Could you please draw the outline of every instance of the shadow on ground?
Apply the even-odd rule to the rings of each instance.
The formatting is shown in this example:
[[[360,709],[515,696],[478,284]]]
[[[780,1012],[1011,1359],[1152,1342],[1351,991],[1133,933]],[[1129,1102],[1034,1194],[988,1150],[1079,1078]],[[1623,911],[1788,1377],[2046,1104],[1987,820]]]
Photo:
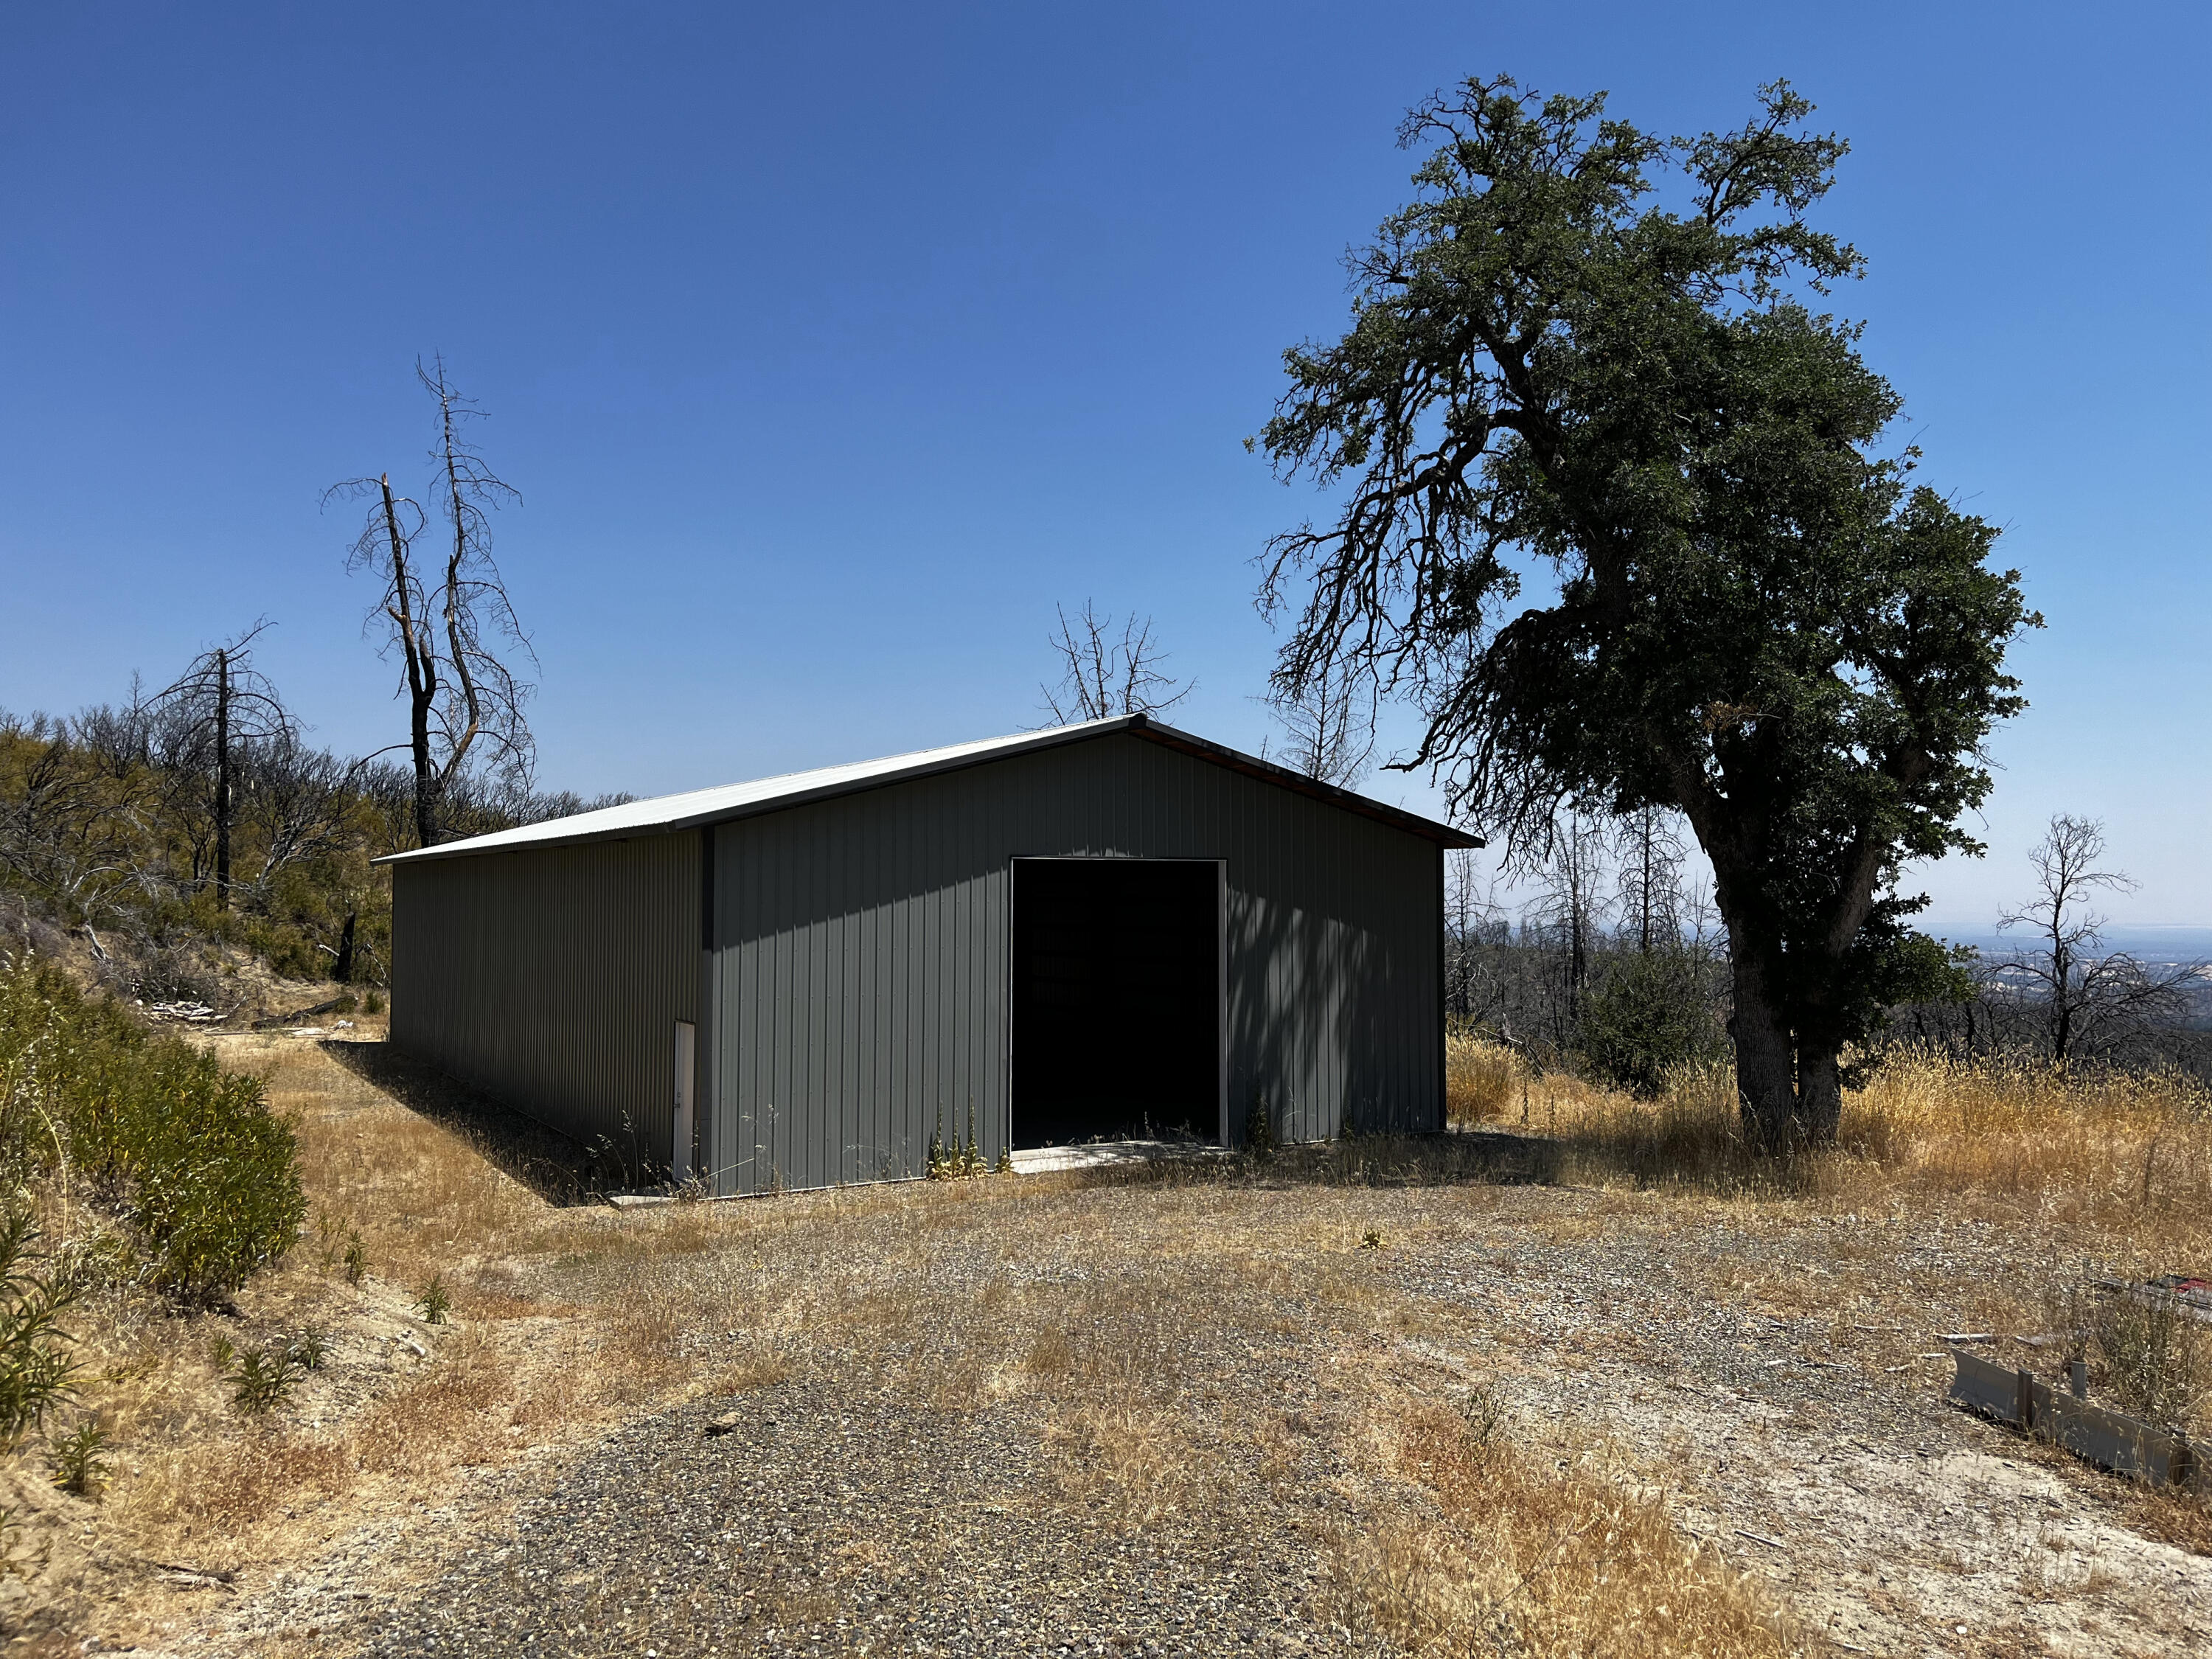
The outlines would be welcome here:
[[[409,1109],[468,1140],[486,1159],[555,1206],[567,1207],[599,1202],[606,1192],[629,1184],[618,1160],[595,1156],[592,1150],[423,1062],[408,1057],[381,1041],[323,1039],[318,1046],[339,1064]]]

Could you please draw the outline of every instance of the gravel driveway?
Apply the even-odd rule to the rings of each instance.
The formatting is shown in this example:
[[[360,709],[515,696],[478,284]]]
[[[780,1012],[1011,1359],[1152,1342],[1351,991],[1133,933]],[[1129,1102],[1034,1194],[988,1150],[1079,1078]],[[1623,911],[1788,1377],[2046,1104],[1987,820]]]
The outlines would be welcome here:
[[[336,1559],[259,1610],[270,1625],[303,1638],[307,1627],[362,1655],[685,1656],[780,1650],[966,1655],[1346,1653],[1376,1650],[1313,1627],[1304,1605],[1313,1574],[1311,1552],[1298,1549],[1297,1516],[1231,1535],[1169,1526],[1133,1537],[1067,1510],[1022,1449],[1035,1430],[1007,1412],[935,1413],[810,1382],[763,1389],[745,1402],[749,1426],[709,1437],[719,1401],[638,1421],[540,1485],[502,1527],[426,1553],[453,1563],[419,1589],[357,1612],[349,1606],[347,1563]]]
[[[1770,1583],[1815,1650],[1889,1654],[2198,1654],[2212,1632],[2212,1562],[2130,1529],[2115,1484],[1942,1405],[1948,1373],[1923,1330],[1852,1323],[1854,1248],[1892,1275],[2016,1271],[2001,1235],[1943,1233],[1899,1218],[1747,1230],[1722,1209],[1698,1218],[1629,1196],[1525,1187],[1381,1191],[1356,1200],[1391,1242],[1370,1261],[1390,1316],[1360,1331],[1313,1317],[1293,1283],[1185,1358],[1222,1423],[1259,1398],[1308,1424],[1291,1468],[1266,1468],[1250,1438],[1225,1431],[1205,1455],[1203,1495],[1135,1524],[1071,1486],[1037,1395],[939,1411],[834,1354],[755,1392],[637,1419],[592,1449],[489,1476],[453,1514],[363,1531],[310,1571],[260,1589],[190,1645],[194,1650],[344,1655],[1055,1654],[1382,1653],[1384,1645],[1329,1618],[1330,1541],[1364,1525],[1379,1495],[1344,1458],[1325,1379],[1354,1349],[1441,1395],[1481,1385],[1500,1395],[1530,1441],[1564,1429],[1621,1443],[1666,1486],[1679,1523]],[[1929,1307],[1932,1330],[1957,1311]]]

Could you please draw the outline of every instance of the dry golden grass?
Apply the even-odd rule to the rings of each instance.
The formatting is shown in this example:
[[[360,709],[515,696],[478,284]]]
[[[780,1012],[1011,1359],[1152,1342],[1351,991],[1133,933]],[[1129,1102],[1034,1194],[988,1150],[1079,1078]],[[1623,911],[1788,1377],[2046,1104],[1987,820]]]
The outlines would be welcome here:
[[[1464,1029],[1447,1032],[1445,1042],[1447,1117],[1453,1127],[1465,1128],[1503,1120],[1517,1109],[1525,1071],[1512,1051]]]
[[[651,1252],[605,1209],[556,1208],[502,1170],[471,1136],[405,1109],[337,1065],[314,1044],[282,1037],[222,1039],[225,1063],[265,1077],[272,1105],[294,1121],[313,1224],[284,1262],[250,1281],[230,1313],[180,1310],[127,1285],[100,1291],[77,1310],[82,1408],[107,1428],[112,1479],[100,1504],[55,1494],[27,1518],[58,1564],[40,1588],[55,1605],[16,1618],[33,1632],[52,1617],[95,1617],[88,1562],[111,1569],[106,1594],[159,1622],[185,1595],[129,1570],[133,1563],[170,1561],[222,1571],[296,1555],[382,1509],[448,1485],[458,1472],[591,1431],[628,1405],[657,1395],[670,1375],[669,1310],[648,1293],[598,1309],[547,1296],[517,1267],[549,1255]],[[262,1417],[239,1409],[224,1352],[271,1346],[308,1330],[328,1339],[330,1357]],[[434,1276],[452,1291],[448,1322],[428,1325],[416,1298]],[[348,1246],[357,1246],[367,1271],[356,1285],[346,1272]],[[97,1224],[88,1213],[56,1220],[82,1234]]]
[[[1971,1066],[1921,1056],[1887,1064],[1847,1104],[1840,1137],[1847,1156],[1862,1166],[1887,1170],[1921,1190],[2030,1199],[2056,1220],[2095,1229],[2153,1255],[2167,1252],[2202,1261],[2212,1242],[2212,1101],[2201,1085],[2184,1077],[2078,1074],[2050,1066],[1994,1063]]]
[[[268,1075],[273,1101],[295,1120],[315,1227],[288,1261],[250,1286],[237,1317],[171,1317],[150,1303],[118,1301],[87,1346],[104,1379],[87,1396],[113,1425],[119,1479],[101,1510],[68,1499],[57,1512],[112,1555],[229,1567],[295,1560],[356,1523],[453,1491],[465,1472],[589,1437],[639,1407],[833,1374],[957,1413],[1024,1401],[1036,1423],[1037,1453],[1060,1499],[1125,1528],[1235,1518],[1253,1487],[1310,1481],[1316,1447],[1351,1467],[1363,1518],[1340,1540],[1328,1595],[1413,1651],[1466,1651],[1503,1620],[1531,1652],[1769,1654],[1787,1644],[1785,1625],[1762,1596],[1677,1529],[1650,1474],[1594,1440],[1511,1446],[1457,1409],[1355,1367],[1338,1389],[1326,1356],[1379,1352],[1465,1316],[1390,1292],[1387,1258],[1483,1224],[1497,1173],[1592,1187],[1516,1224],[1620,1241],[1692,1228],[1785,1237],[1814,1214],[1986,1214],[2047,1243],[2054,1273],[2084,1254],[2177,1267],[2212,1260],[2212,1122],[2185,1086],[1897,1064],[1849,1099],[1842,1147],[1778,1166],[1741,1146],[1725,1073],[1687,1078],[1651,1103],[1526,1070],[1508,1050],[1455,1037],[1449,1073],[1454,1121],[1527,1127],[1527,1135],[1343,1142],[1261,1165],[1179,1166],[1126,1176],[1032,1176],[865,1188],[627,1213],[548,1200],[559,1184],[453,1117],[407,1109],[309,1042],[233,1040],[225,1059]],[[1793,1314],[1833,1310],[1839,1346],[1909,1360],[1928,1297],[1990,1320],[2028,1318],[2027,1290],[1901,1273],[1884,1237],[1828,1230],[1814,1256],[1712,1257],[1710,1292]],[[216,1333],[240,1343],[313,1327],[334,1337],[332,1362],[266,1419],[240,1419],[210,1354]],[[101,1634],[173,1633],[182,1610],[130,1583],[137,1624],[103,1623]],[[1217,1386],[1255,1356],[1284,1355],[1282,1380],[1222,1399]],[[434,1273],[452,1291],[453,1323],[427,1328],[411,1302]],[[357,1237],[368,1279],[349,1283],[343,1255]],[[1851,1334],[1887,1322],[1895,1339]]]
[[[1943,1217],[2024,1231],[2045,1242],[2036,1272],[1959,1288],[1954,1304],[1974,1328],[2019,1333],[2100,1325],[2080,1315],[2087,1282],[2212,1267],[2212,1093],[2186,1075],[2109,1073],[2014,1060],[1971,1063],[1910,1051],[1885,1060],[1845,1101],[1836,1146],[1778,1161],[1753,1151],[1741,1133],[1731,1071],[1722,1066],[1679,1074],[1661,1098],[1644,1102],[1568,1077],[1520,1075],[1532,1096],[1531,1123],[1556,1144],[1562,1179],[1587,1185],[1656,1188],[1686,1202],[1706,1199],[1737,1204],[1752,1226],[1814,1212]],[[2187,1352],[2169,1358],[2192,1376],[2158,1387],[2115,1371],[2120,1357],[2090,1347],[2093,1376],[2101,1392],[2196,1396],[2169,1414],[2199,1433],[2212,1431],[2212,1345],[2191,1324],[2167,1320]],[[1815,1271],[1800,1266],[1737,1286],[1779,1312],[1868,1304],[1874,1297],[1841,1297],[1835,1273],[1850,1271],[1848,1237]],[[1510,1050],[1492,1048],[1489,1066],[1519,1066]]]
[[[1494,1400],[1480,1392],[1454,1403],[1381,1388],[1371,1414],[1390,1470],[1432,1499],[1375,1532],[1344,1541],[1334,1564],[1340,1617],[1369,1624],[1411,1655],[1457,1655],[1492,1649],[1534,1656],[1778,1656],[1802,1649],[1786,1617],[1759,1585],[1674,1526],[1663,1498],[1608,1446],[1514,1433]]]
[[[1861,1089],[1847,1093],[1837,1146],[1777,1161],[1753,1151],[1741,1133],[1732,1073],[1723,1066],[1681,1073],[1659,1099],[1646,1102],[1565,1075],[1532,1073],[1506,1048],[1466,1039],[1455,1045],[1454,1074],[1482,1079],[1482,1100],[1530,1096],[1529,1127],[1559,1141],[1565,1178],[1593,1185],[1635,1184],[1770,1199],[1814,1198],[1830,1203],[1960,1200],[2079,1231],[2105,1249],[2172,1264],[2212,1261],[2212,1094],[2186,1076],[2106,1074],[2019,1062],[1966,1063],[1911,1053],[1885,1060]]]

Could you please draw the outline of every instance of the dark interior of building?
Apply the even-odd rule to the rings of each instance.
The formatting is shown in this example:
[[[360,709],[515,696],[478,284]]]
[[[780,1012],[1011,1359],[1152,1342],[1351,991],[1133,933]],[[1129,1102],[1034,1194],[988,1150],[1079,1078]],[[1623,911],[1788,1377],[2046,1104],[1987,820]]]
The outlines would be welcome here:
[[[1190,1133],[1211,1140],[1219,1131],[1220,974],[1218,866],[1213,861],[1099,859],[1021,859],[1014,865],[1012,981],[1012,1131],[1017,1149],[1141,1135]]]

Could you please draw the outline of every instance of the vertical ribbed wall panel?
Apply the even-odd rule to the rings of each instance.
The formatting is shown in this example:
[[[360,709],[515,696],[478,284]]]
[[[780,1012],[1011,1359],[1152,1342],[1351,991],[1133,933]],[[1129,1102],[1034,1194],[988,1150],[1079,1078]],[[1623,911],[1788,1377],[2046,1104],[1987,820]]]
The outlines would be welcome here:
[[[1440,860],[1431,841],[1131,735],[1115,734],[723,825],[714,833],[715,922],[723,1005],[712,1030],[720,1048],[719,1185],[741,1192],[921,1174],[933,1133],[965,1133],[970,1101],[988,1157],[1008,1138],[1006,957],[1012,860],[1025,856],[1109,855],[1225,860],[1231,1133],[1241,1139],[1250,1108],[1264,1099],[1285,1138],[1320,1139],[1348,1127],[1428,1130],[1441,1127]],[[1140,1040],[1141,1034],[1101,1031],[1101,1043]]]
[[[634,1159],[665,1163],[671,1153],[674,1023],[697,1020],[701,860],[696,833],[569,847],[487,854],[394,866],[392,1043],[580,1141],[605,1138]]]

